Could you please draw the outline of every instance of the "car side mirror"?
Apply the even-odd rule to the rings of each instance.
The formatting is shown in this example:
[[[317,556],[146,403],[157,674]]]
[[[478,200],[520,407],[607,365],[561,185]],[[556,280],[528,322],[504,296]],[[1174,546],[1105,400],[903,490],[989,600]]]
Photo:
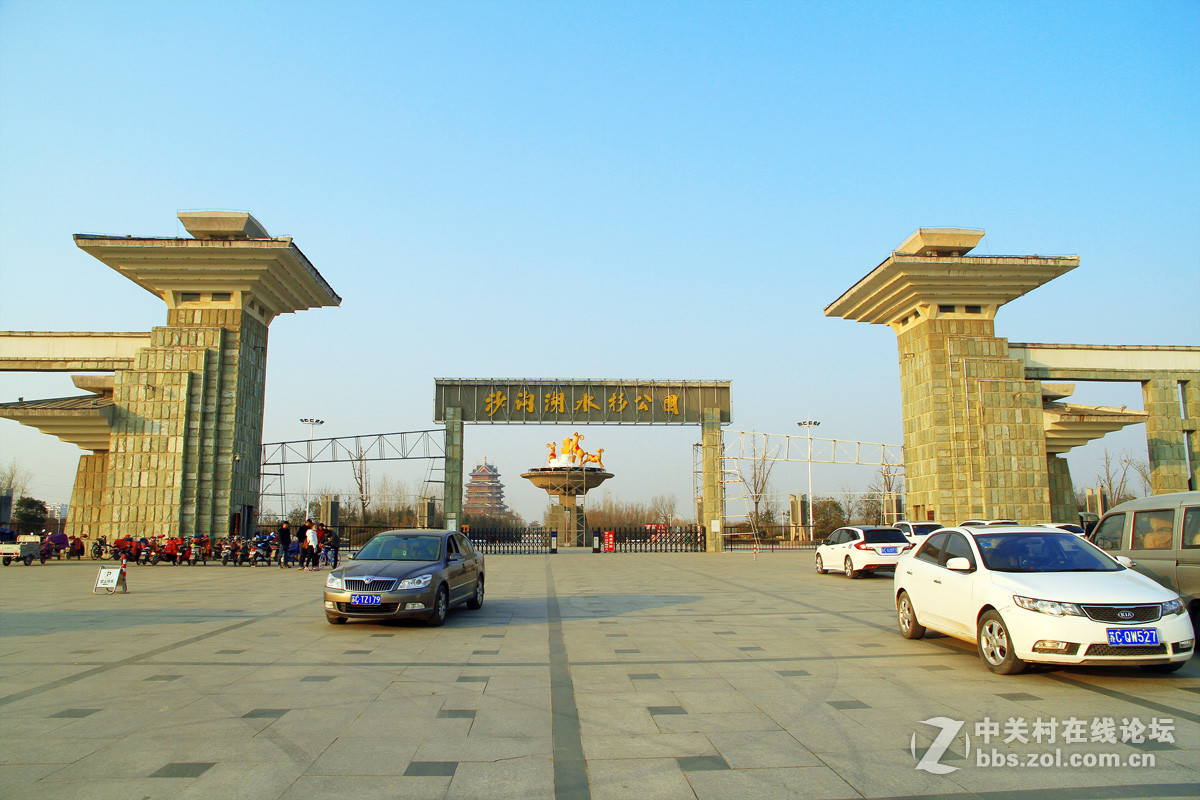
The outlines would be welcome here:
[[[1132,568],[1136,566],[1136,562],[1128,557],[1124,556],[1115,556],[1115,559],[1124,566],[1128,568]]]
[[[961,572],[969,572],[972,568],[969,560],[964,557],[952,557],[946,561],[946,567],[952,571]]]
[[[453,553],[449,555],[449,561],[453,562],[462,560],[462,555],[459,553]]]

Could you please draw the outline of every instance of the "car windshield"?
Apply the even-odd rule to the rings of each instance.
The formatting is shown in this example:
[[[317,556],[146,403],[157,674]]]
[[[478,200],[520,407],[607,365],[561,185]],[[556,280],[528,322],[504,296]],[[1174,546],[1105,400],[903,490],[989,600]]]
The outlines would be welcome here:
[[[899,529],[890,529],[864,530],[864,543],[898,543],[907,544],[907,540]]]
[[[1004,572],[1095,572],[1118,571],[1124,568],[1089,543],[1069,532],[1049,532],[1040,533],[974,534],[985,566],[990,570]]]
[[[356,555],[356,560],[415,561],[424,562],[437,560],[440,556],[441,546],[441,537],[433,535],[380,535],[373,537]]]
[[[913,523],[912,526],[913,533],[919,535],[924,535],[940,529],[943,527],[940,523]]]

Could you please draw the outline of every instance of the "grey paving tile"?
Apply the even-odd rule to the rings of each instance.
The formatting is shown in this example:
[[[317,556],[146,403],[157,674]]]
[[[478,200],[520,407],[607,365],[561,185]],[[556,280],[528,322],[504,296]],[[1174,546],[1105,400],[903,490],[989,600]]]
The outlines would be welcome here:
[[[695,756],[677,757],[676,760],[682,770],[686,772],[691,771],[700,771],[727,770],[731,768],[722,756]]]
[[[458,767],[458,762],[448,761],[412,761],[402,774],[407,777],[453,777]]]
[[[647,709],[651,715],[681,715],[689,713],[681,706],[650,706]]]
[[[868,704],[858,700],[839,700],[835,701],[828,701],[828,705],[838,709],[856,709],[871,708]]]
[[[163,766],[148,776],[152,778],[197,778],[213,767],[216,763],[208,762],[174,762]]]

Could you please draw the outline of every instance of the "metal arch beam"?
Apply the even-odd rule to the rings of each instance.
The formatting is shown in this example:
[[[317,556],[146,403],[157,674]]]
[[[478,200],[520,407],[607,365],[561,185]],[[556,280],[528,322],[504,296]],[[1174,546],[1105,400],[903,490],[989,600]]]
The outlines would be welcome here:
[[[438,429],[291,441],[262,445],[262,466],[281,466],[292,464],[415,459],[434,459],[445,458],[445,430]]]

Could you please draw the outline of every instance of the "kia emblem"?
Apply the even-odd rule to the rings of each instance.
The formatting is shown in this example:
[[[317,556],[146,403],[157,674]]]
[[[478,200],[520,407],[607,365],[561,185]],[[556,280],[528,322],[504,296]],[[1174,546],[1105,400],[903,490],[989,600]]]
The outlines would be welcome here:
[[[1133,619],[1135,615],[1134,612],[1126,610],[1122,610],[1117,613],[1117,616],[1121,619]]]

